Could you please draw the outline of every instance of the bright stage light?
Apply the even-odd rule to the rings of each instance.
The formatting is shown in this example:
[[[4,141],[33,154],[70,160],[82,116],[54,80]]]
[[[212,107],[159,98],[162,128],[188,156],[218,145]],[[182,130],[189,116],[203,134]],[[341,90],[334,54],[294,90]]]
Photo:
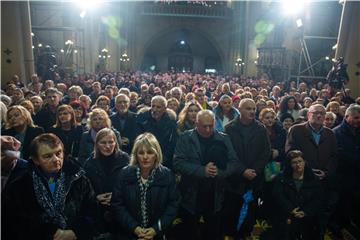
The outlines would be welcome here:
[[[83,18],[86,16],[86,11],[84,10],[82,10],[81,14],[80,12],[80,17]]]
[[[299,28],[303,26],[303,23],[301,18],[300,18],[296,20],[297,27]]]
[[[305,1],[306,0],[282,0],[283,10],[284,14],[287,15],[295,15],[299,13],[304,9]]]
[[[337,42],[332,48],[333,50],[337,49]]]
[[[326,56],[325,59],[328,60],[330,59],[329,56]]]
[[[64,49],[61,49],[60,52],[63,53],[64,53]]]
[[[75,0],[73,1],[81,10],[85,10],[94,9],[102,2],[99,0]]]
[[[181,43],[179,44],[184,45],[185,43],[185,41],[183,40],[179,42]]]

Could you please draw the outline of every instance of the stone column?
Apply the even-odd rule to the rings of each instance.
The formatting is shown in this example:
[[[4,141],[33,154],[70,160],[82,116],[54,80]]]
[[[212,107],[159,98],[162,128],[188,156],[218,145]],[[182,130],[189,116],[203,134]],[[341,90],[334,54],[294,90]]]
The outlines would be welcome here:
[[[336,58],[340,57],[344,57],[344,61],[348,66],[347,70],[350,78],[350,82],[345,86],[351,89],[353,98],[354,97],[360,96],[360,27],[359,29],[360,21],[360,2],[354,1],[349,1],[345,0],[343,4],[343,8],[338,38],[336,54],[335,55]]]
[[[28,1],[24,2],[1,2],[1,54],[2,58],[1,69],[1,82],[3,87],[14,74],[17,74],[26,85],[34,71],[34,60],[32,46],[31,25],[29,5]]]

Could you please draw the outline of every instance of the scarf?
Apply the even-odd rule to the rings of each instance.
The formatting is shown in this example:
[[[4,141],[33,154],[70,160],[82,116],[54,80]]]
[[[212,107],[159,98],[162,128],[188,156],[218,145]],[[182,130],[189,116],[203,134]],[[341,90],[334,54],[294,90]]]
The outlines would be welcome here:
[[[155,173],[156,172],[155,169],[152,170],[148,179],[144,184],[141,179],[141,174],[139,166],[137,169],[136,175],[137,173],[137,180],[139,185],[140,191],[140,201],[141,221],[141,227],[144,228],[148,227],[149,218],[148,214],[147,203],[147,192],[150,185],[153,181]]]
[[[37,201],[41,207],[44,211],[41,216],[44,222],[48,223],[52,223],[56,225],[62,229],[66,229],[67,225],[66,222],[66,218],[63,214],[65,203],[66,192],[65,189],[65,175],[62,171],[55,181],[55,189],[52,195],[47,184],[47,179],[41,174],[39,170],[35,169],[32,171],[33,185],[35,194]]]

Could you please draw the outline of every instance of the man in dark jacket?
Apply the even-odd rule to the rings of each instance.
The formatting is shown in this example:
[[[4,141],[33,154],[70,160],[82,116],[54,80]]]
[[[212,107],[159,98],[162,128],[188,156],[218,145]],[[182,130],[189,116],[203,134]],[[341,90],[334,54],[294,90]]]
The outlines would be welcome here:
[[[35,124],[43,128],[45,132],[48,132],[51,127],[56,123],[56,112],[58,105],[59,107],[60,99],[62,94],[57,89],[53,88],[48,88],[45,92],[46,99],[46,103],[47,103],[35,116],[34,120]]]
[[[340,200],[338,206],[338,215],[340,227],[345,227],[351,220],[359,226],[360,222],[360,179],[359,175],[360,171],[360,105],[352,104],[346,111],[344,120],[340,125],[333,129],[337,140],[337,145],[339,160],[339,164],[337,172],[338,174],[340,183],[342,187],[340,193]]]
[[[176,129],[177,127],[176,120],[172,118],[166,110],[167,106],[167,100],[162,96],[154,96],[151,101],[151,110],[139,114],[137,118],[138,134],[147,132],[151,133],[156,137],[160,144],[163,155],[163,165],[171,169],[172,169],[172,160],[177,138],[177,134]]]
[[[225,223],[224,231],[226,235],[235,236],[239,235],[243,238],[251,234],[255,219],[255,209],[257,202],[257,198],[261,191],[263,180],[264,182],[263,174],[265,166],[270,158],[271,150],[269,138],[266,129],[259,121],[255,120],[256,105],[252,99],[246,98],[239,103],[240,118],[238,117],[225,126],[225,133],[229,134],[231,141],[236,153],[240,167],[237,171],[236,174],[228,179],[229,185],[225,197],[224,221]],[[252,191],[253,200],[249,202],[247,215],[241,227],[238,225],[239,213],[244,203],[244,193]]]
[[[198,239],[219,239],[220,235],[220,213],[223,206],[224,184],[224,178],[236,170],[236,165],[237,159],[229,138],[224,134],[214,130],[215,118],[213,113],[209,110],[202,110],[197,114],[196,125],[196,129],[187,131],[180,137],[175,149],[174,160],[174,170],[181,174],[180,189],[182,196],[182,200],[181,205],[182,209],[180,215],[185,226],[186,234],[183,238],[192,240]],[[203,238],[199,238],[197,235],[199,219],[203,216],[205,223],[203,231]]]
[[[121,142],[122,144],[121,149],[126,152],[130,154],[132,149],[133,144],[136,137],[137,128],[136,121],[136,113],[130,112],[129,109],[130,101],[129,97],[124,94],[118,94],[115,99],[115,103],[116,113],[111,116],[110,117],[113,127],[120,132],[121,136]]]
[[[7,188],[3,196],[5,203],[4,215],[6,220],[4,229],[5,233],[4,239],[18,240],[16,239],[91,239],[95,224],[94,225],[96,211],[97,207],[94,192],[89,180],[85,176],[85,171],[81,168],[76,163],[69,160],[64,161],[64,156],[63,145],[58,137],[53,134],[43,134],[34,139],[31,146],[32,150],[30,154],[32,160],[28,172],[11,183]]]
[[[304,154],[304,159],[308,162],[309,167],[313,169],[314,174],[320,178],[324,190],[323,203],[324,210],[321,219],[321,223],[322,234],[324,234],[326,227],[331,216],[338,198],[335,175],[337,160],[337,148],[335,135],[330,128],[323,127],[326,111],[324,105],[316,104],[310,107],[307,115],[308,117],[308,121],[304,123],[295,125],[290,128],[285,147],[285,152],[288,152],[292,150],[301,150]]]

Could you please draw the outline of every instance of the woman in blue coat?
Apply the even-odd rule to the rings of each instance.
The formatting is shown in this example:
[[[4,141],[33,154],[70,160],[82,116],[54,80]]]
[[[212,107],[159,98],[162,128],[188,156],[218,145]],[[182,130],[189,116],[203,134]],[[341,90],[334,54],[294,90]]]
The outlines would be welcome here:
[[[133,147],[130,165],[121,170],[117,181],[113,191],[111,203],[113,214],[116,222],[121,228],[121,232],[116,239],[160,239],[171,225],[176,216],[179,204],[179,194],[176,185],[174,176],[172,172],[161,164],[162,160],[162,154],[160,146],[153,134],[146,133],[138,136]]]

